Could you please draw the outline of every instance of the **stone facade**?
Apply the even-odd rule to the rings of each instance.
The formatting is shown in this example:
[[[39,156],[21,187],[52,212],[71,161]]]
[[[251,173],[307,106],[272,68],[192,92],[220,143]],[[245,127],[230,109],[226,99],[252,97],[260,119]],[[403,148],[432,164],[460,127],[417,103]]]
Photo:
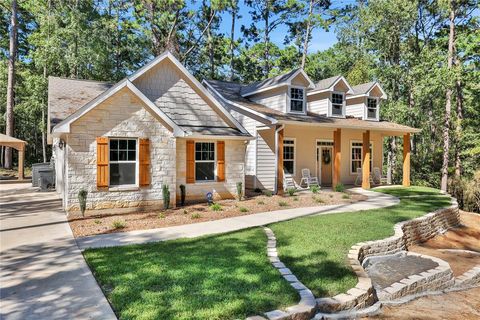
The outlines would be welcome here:
[[[162,195],[162,184],[168,184],[171,194],[171,203],[175,202],[176,160],[176,148],[175,137],[158,119],[144,108],[143,102],[139,99],[126,88],[120,91],[80,118],[71,125],[71,134],[67,135],[66,156],[66,211],[78,209],[78,191],[83,188],[88,189],[87,209],[132,208],[163,204]],[[98,189],[96,185],[96,156],[96,137],[115,137],[146,138],[150,139],[150,170],[151,184],[146,187],[126,189]]]
[[[214,199],[234,198],[237,195],[236,184],[242,181],[243,193],[245,189],[245,170],[244,166],[245,156],[245,150],[246,146],[244,140],[225,140],[225,182],[201,182],[190,184],[186,184],[186,141],[190,139],[177,139],[176,148],[177,165],[176,178],[177,190],[176,188],[177,197],[177,201],[180,201],[180,184],[186,185],[186,201],[198,201],[205,200],[205,196],[208,191],[214,193]],[[200,139],[195,141],[208,141]],[[211,142],[216,140],[207,140]]]

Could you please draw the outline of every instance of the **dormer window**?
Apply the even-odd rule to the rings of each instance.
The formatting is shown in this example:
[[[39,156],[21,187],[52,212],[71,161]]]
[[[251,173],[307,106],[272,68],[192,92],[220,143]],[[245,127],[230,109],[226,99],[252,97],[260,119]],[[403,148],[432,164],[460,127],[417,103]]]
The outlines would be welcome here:
[[[289,95],[290,100],[289,107],[289,112],[298,113],[305,113],[305,91],[303,88],[291,87],[290,86]]]
[[[378,105],[378,100],[375,98],[367,98],[367,119],[377,119]]]
[[[342,93],[332,93],[331,102],[331,115],[334,116],[344,116],[344,94]]]

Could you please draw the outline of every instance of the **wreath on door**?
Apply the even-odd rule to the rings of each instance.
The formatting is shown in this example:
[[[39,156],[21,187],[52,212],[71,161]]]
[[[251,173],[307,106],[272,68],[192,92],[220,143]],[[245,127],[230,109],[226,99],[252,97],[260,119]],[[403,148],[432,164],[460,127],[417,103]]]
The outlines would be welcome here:
[[[331,157],[329,153],[325,153],[323,156],[323,163],[326,165],[330,164],[331,160]]]

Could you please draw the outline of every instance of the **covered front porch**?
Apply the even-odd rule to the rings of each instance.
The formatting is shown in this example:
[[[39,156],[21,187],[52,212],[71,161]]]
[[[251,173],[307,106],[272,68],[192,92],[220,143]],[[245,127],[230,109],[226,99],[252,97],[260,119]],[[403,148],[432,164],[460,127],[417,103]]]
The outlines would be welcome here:
[[[416,129],[408,130],[383,129],[375,127],[379,124],[374,122],[371,128],[367,122],[364,128],[334,127],[312,124],[300,124],[296,123],[284,123],[272,128],[258,131],[259,135],[266,143],[270,140],[273,144],[275,155],[275,191],[280,193],[290,187],[289,182],[294,182],[297,187],[308,187],[305,176],[309,176],[317,179],[320,186],[334,188],[339,184],[360,186],[365,189],[369,189],[373,186],[387,183],[383,168],[384,161],[383,146],[384,139],[390,136],[398,136],[403,138],[403,186],[410,186],[410,140],[412,131],[416,133]]]

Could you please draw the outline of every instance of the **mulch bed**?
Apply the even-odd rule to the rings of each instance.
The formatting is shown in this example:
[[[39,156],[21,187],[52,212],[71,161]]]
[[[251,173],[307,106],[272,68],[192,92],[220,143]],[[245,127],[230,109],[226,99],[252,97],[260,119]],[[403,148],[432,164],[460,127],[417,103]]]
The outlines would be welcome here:
[[[241,201],[235,200],[221,200],[216,202],[221,206],[221,211],[215,211],[205,203],[193,204],[166,210],[151,211],[147,212],[123,214],[93,215],[82,217],[77,214],[69,215],[69,222],[75,237],[79,237],[99,234],[149,229],[181,225],[202,222],[277,210],[357,202],[367,198],[362,195],[336,192],[322,191],[317,194],[313,194],[309,192],[303,192],[293,196],[280,196],[276,195],[270,196],[261,194],[254,196],[250,196],[246,199]]]

